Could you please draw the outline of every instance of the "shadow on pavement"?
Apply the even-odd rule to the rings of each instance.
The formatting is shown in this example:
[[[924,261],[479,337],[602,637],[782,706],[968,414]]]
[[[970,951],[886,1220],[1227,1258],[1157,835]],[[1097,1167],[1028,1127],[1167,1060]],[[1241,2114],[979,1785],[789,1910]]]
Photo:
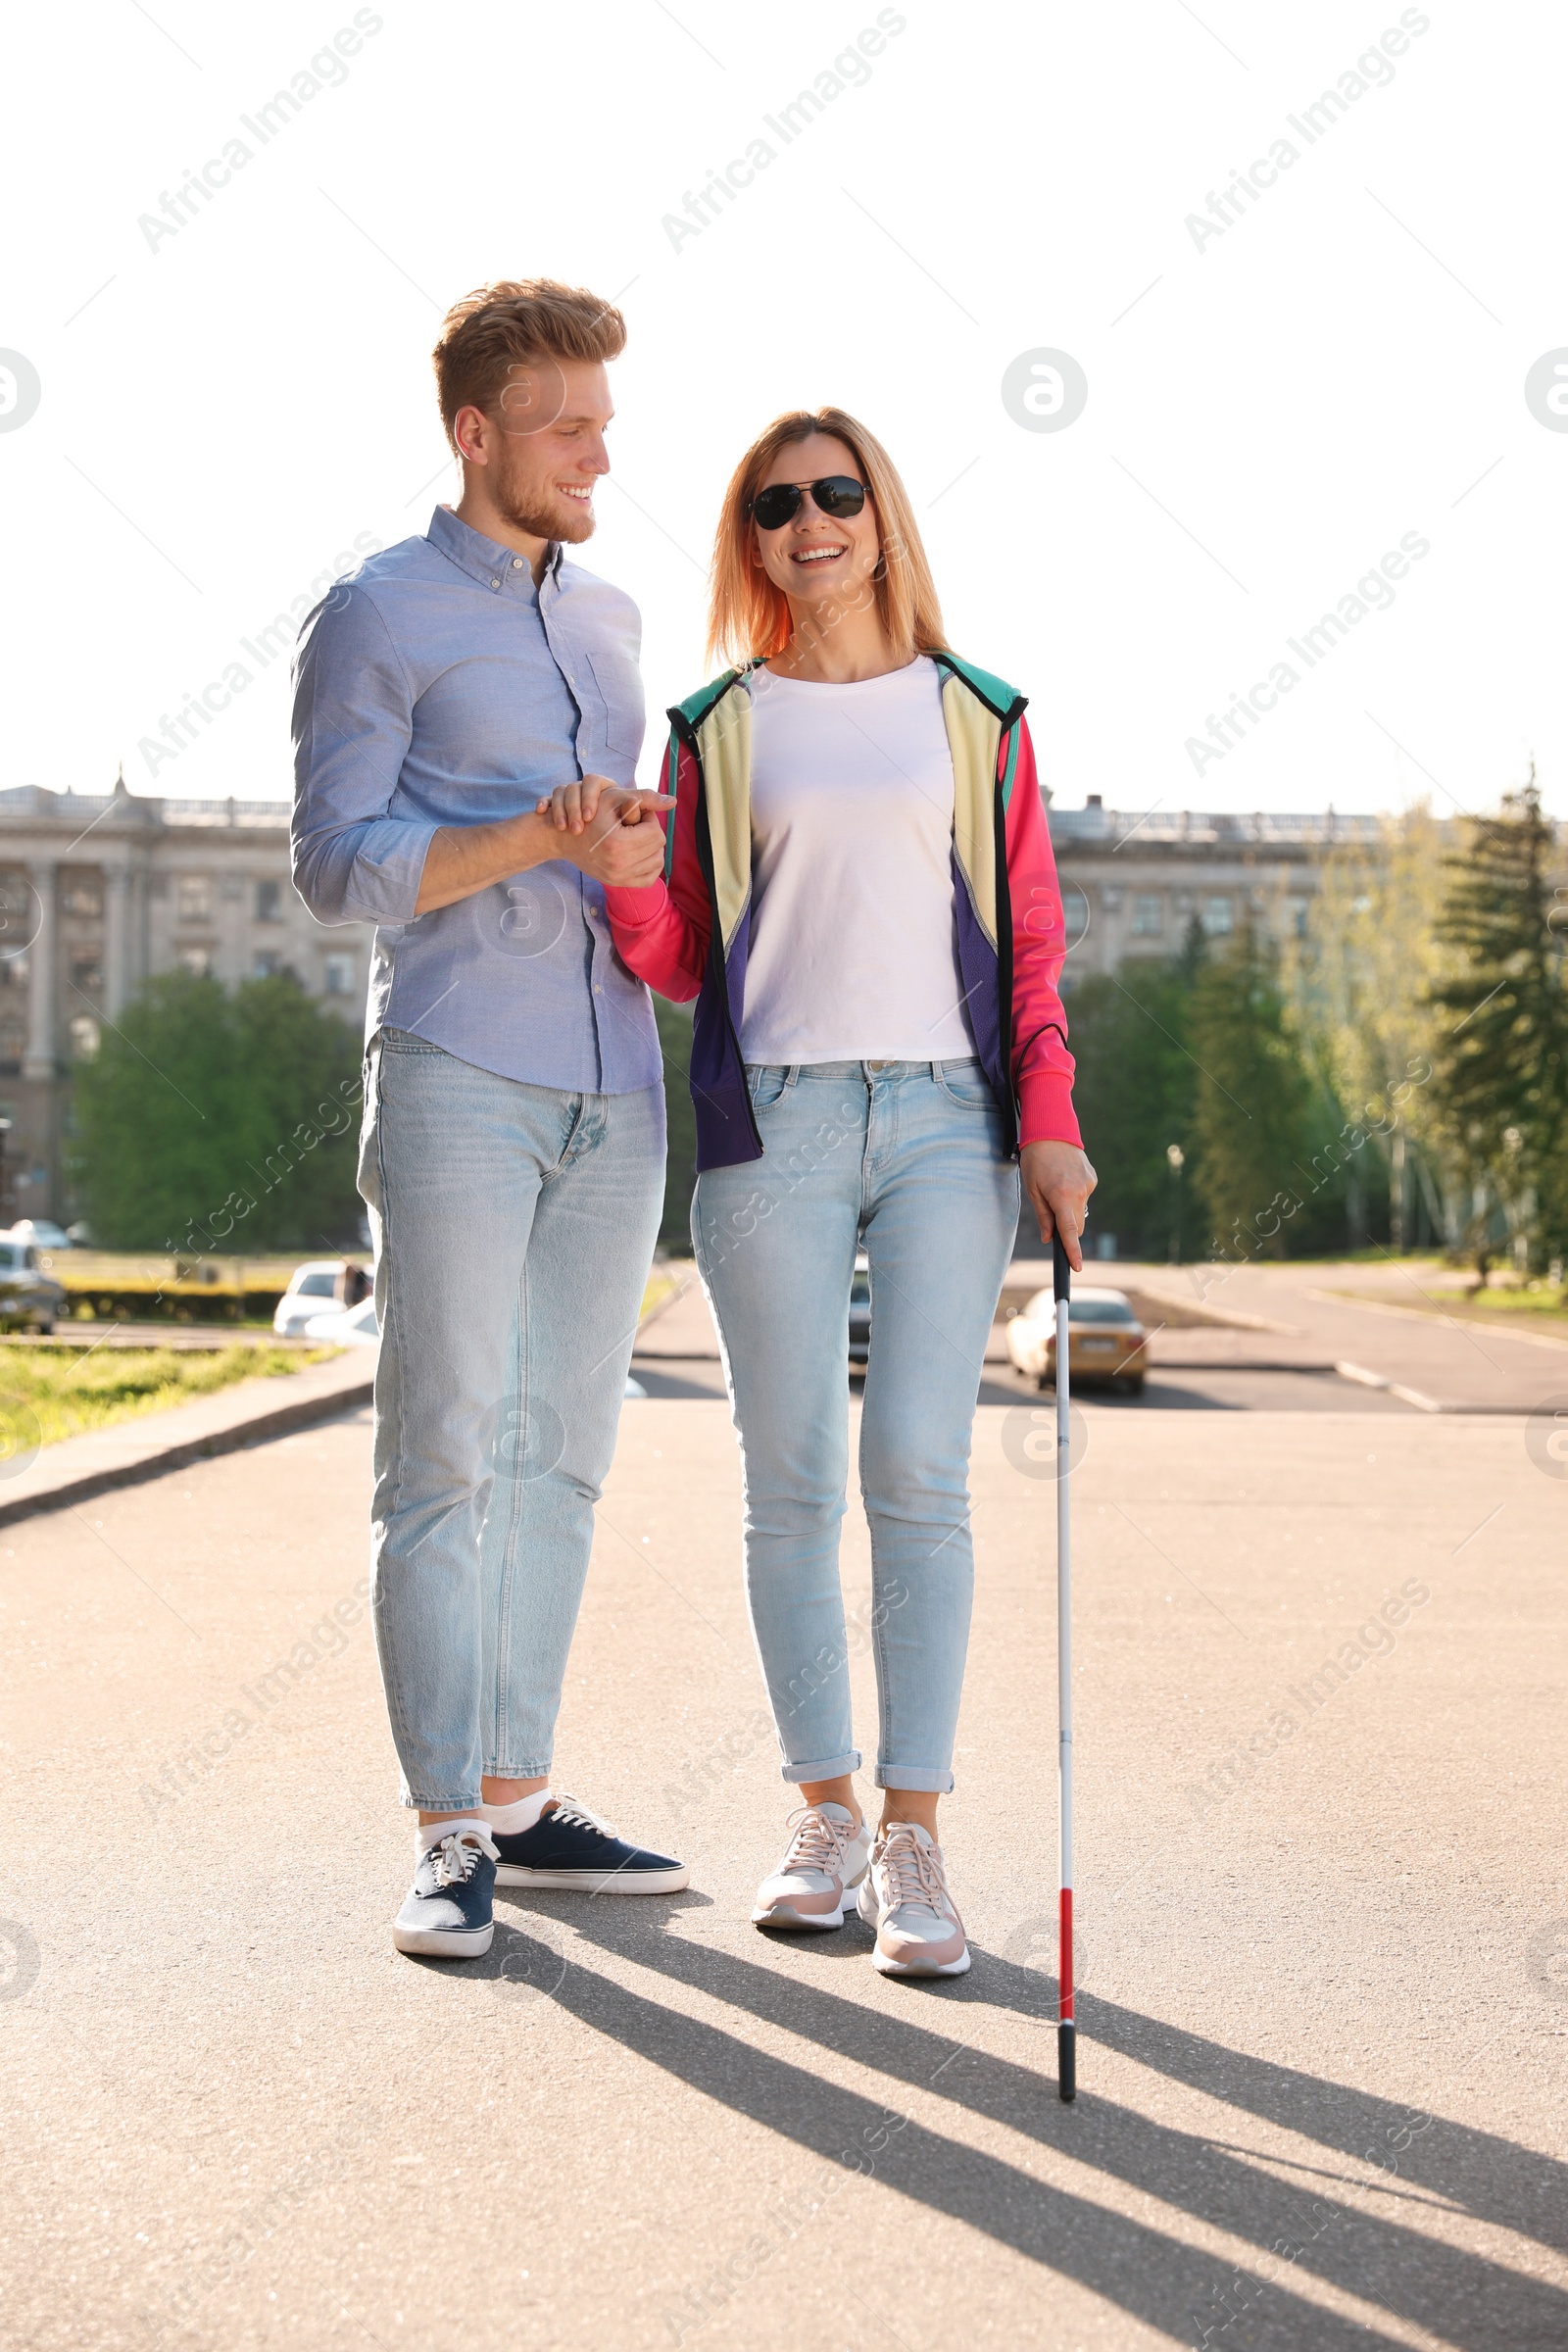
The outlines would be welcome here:
[[[1083,1993],[1080,2104],[1064,2109],[1054,2096],[1052,1979],[981,1950],[968,1978],[907,1991],[909,2019],[891,2017],[728,1950],[667,1931],[684,1898],[665,1904],[574,1903],[549,1915],[576,1931],[564,1965],[542,1938],[501,1922],[485,1962],[430,1965],[479,1989],[498,1978],[554,1979],[553,1999],[588,2026],[721,2104],[829,2162],[881,2178],[888,2186],[1085,2285],[1155,2328],[1191,2339],[1246,2314],[1246,2344],[1261,2352],[1340,2352],[1399,2339],[1292,2292],[1292,2266],[1472,2352],[1514,2352],[1568,2344],[1568,2296],[1543,2280],[1406,2227],[1396,2205],[1447,2206],[1557,2246],[1568,2210],[1568,2169],[1501,2138],[1252,2057]],[[1150,2224],[1124,2217],[900,2114],[580,1964],[583,1941],[789,2031],[832,2053],[1004,2126],[1255,2246],[1267,2278],[1250,2276]],[[1380,2164],[1391,2210],[1374,2217],[1335,2204],[1335,2189],[1354,2179],[1334,2166],[1298,2165],[1294,2182],[1262,2167],[1287,2167],[1094,2095],[1095,2039],[1205,2094],[1317,2142],[1334,2156]],[[966,2044],[964,2009],[999,2005],[1041,2024],[1036,2065],[996,2057]],[[864,1930],[813,1944],[812,1958],[864,1960]],[[717,2267],[729,2253],[716,2230],[709,2242]],[[737,2216],[736,2254],[752,2233]],[[801,2227],[814,2208],[803,2192]]]

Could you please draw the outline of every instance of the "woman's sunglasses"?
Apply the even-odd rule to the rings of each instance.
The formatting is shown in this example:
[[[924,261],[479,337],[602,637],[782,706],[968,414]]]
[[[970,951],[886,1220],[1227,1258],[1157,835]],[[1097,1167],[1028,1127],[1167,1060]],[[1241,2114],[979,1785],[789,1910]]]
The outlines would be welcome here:
[[[828,517],[847,518],[859,514],[865,503],[865,485],[856,478],[833,474],[807,485],[776,484],[763,489],[753,499],[751,512],[759,527],[769,532],[781,528],[796,516],[808,490],[818,510]]]

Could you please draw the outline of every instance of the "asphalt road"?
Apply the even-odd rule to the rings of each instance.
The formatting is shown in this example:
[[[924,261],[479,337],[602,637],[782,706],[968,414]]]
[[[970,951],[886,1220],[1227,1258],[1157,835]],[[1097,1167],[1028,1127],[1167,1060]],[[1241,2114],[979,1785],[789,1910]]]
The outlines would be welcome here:
[[[1285,2352],[1444,2345],[1479,2352],[1559,2352],[1568,2339],[1568,2184],[1561,2094],[1568,1990],[1562,1760],[1565,1483],[1533,1455],[1521,1421],[1398,1410],[1171,1412],[1090,1406],[1076,1476],[1079,1902],[1084,1949],[1079,2103],[1054,2098],[1053,1489],[1031,1445],[1049,1402],[981,1407],[973,1467],[979,1590],[947,1845],[976,1957],[968,1978],[923,1988],[877,1978],[858,1926],[808,1944],[761,1937],[746,1921],[752,1888],[778,1852],[785,1807],[737,1580],[738,1469],[726,1407],[710,1399],[628,1405],[561,1722],[560,1785],[693,1865],[687,1895],[644,1902],[503,1894],[497,1945],[480,1965],[408,1962],[388,1939],[412,1855],[363,1605],[368,1430],[364,1412],[8,1530],[0,1550],[9,1867],[0,1943],[1,2305],[16,2352],[700,2347],[711,2352],[919,2352],[947,2344],[1130,2352],[1182,2343]],[[852,1510],[844,1550],[853,1627],[866,1622],[864,1523]],[[875,1737],[867,1644],[852,1633],[850,1673],[864,1742]]]
[[[1409,1381],[1446,1381],[1449,1396],[1466,1400],[1475,1385],[1469,1358],[1493,1371],[1472,1339],[1411,1312],[1374,1310],[1316,1296],[1332,1283],[1367,1281],[1364,1268],[1262,1269],[1242,1295],[1233,1276],[1216,1279],[1212,1268],[1153,1268],[1116,1260],[1088,1266],[1083,1279],[1137,1292],[1150,1329],[1150,1371],[1141,1397],[1117,1397],[1109,1388],[1078,1388],[1085,1413],[1414,1413],[1430,1402]],[[650,1397],[720,1397],[725,1393],[717,1338],[699,1283],[689,1277],[681,1294],[642,1329],[631,1370]],[[1515,1386],[1501,1389],[1492,1377],[1484,1408],[1527,1412],[1554,1382],[1568,1391],[1568,1342],[1560,1355],[1524,1341],[1498,1342],[1484,1330],[1487,1357],[1511,1357]],[[1034,1394],[1034,1384],[1012,1368],[1000,1321],[988,1348],[979,1404],[1015,1404]],[[1004,1299],[1017,1303],[1052,1278],[1048,1262],[1015,1257]],[[1339,1364],[1353,1364],[1366,1378],[1350,1377]]]

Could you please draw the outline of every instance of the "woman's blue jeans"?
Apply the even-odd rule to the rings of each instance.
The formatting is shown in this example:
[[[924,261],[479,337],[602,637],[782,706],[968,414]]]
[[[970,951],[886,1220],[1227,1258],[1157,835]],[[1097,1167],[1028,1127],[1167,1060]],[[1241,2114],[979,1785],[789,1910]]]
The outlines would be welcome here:
[[[848,1312],[856,1251],[863,1245],[870,1268],[871,1341],[860,1426],[860,1483],[872,1546],[871,1635],[879,1698],[878,1787],[948,1791],[970,1620],[974,1569],[966,1471],[983,1356],[1017,1227],[1019,1170],[1004,1153],[1002,1116],[977,1060],[939,1062],[849,1062],[748,1070],[764,1157],[700,1176],[693,1207],[694,1247],[718,1329],[743,1461],[745,1571],[751,1615],[789,1783],[827,1781],[857,1770],[838,1555],[848,1471]]]

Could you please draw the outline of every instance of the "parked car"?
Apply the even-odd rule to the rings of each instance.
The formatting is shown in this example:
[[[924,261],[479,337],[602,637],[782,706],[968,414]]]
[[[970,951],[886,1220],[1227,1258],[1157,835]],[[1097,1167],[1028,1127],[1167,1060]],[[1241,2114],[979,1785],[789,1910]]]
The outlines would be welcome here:
[[[340,1257],[306,1262],[297,1267],[274,1312],[273,1329],[279,1336],[302,1336],[305,1326],[311,1319],[331,1311],[345,1260]]]
[[[328,1311],[311,1314],[299,1335],[308,1340],[345,1346],[377,1346],[380,1339],[373,1297],[368,1297],[353,1307],[347,1308],[335,1306]]]
[[[22,1241],[51,1251],[70,1250],[73,1246],[72,1237],[55,1222],[48,1220],[22,1219],[9,1228],[5,1237]]]
[[[1069,1372],[1074,1387],[1085,1381],[1108,1381],[1119,1393],[1137,1395],[1143,1391],[1146,1368],[1146,1331],[1123,1292],[1107,1288],[1074,1287],[1069,1305]],[[1055,1384],[1055,1312],[1053,1291],[1047,1288],[1034,1295],[1004,1328],[1008,1351],[1014,1365],[1043,1389]]]
[[[856,1258],[851,1288],[849,1313],[849,1358],[852,1371],[864,1371],[869,1357],[871,1304],[867,1256],[860,1252]]]
[[[9,1329],[29,1326],[40,1334],[52,1334],[57,1316],[66,1310],[67,1295],[63,1287],[39,1270],[36,1247],[15,1231],[0,1237],[0,1324]]]

